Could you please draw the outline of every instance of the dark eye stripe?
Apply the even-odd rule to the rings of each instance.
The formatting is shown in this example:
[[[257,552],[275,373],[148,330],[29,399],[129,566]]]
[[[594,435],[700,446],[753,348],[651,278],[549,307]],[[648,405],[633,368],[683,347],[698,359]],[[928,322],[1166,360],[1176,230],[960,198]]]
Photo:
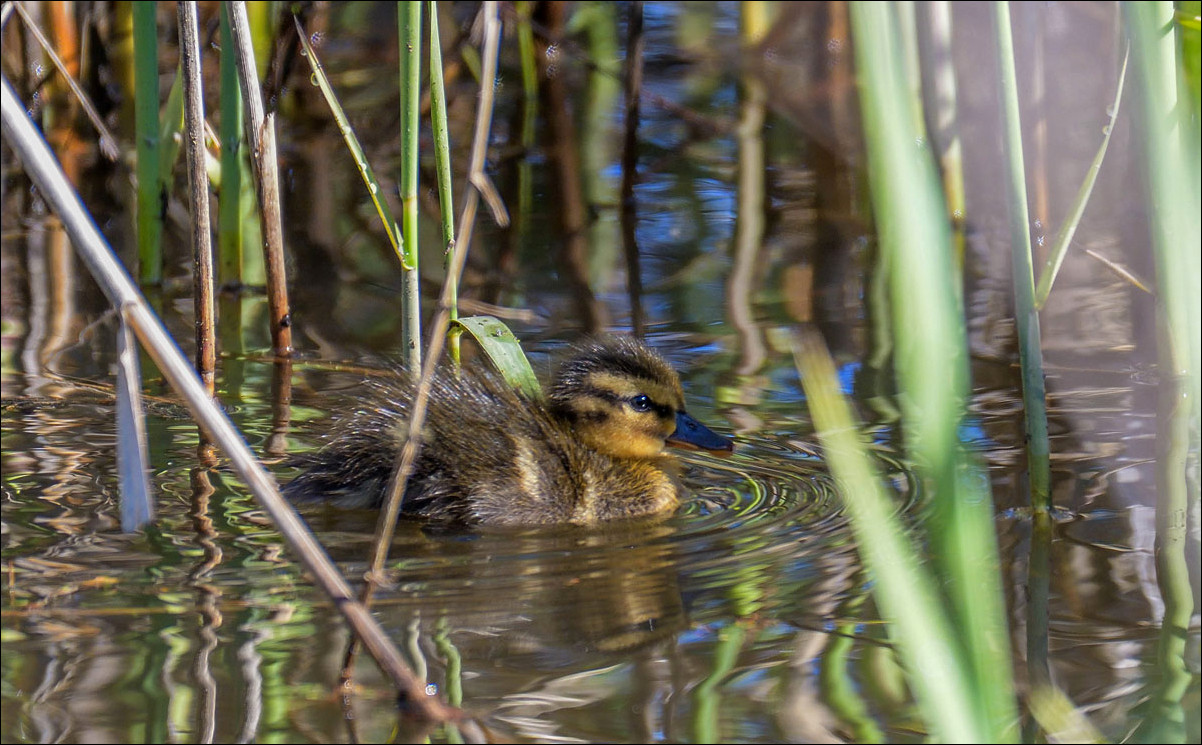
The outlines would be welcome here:
[[[628,399],[624,399],[610,390],[598,387],[590,387],[578,392],[583,396],[599,399],[611,404],[628,403],[637,411],[632,402],[639,397],[646,397],[649,407],[643,412],[653,411],[659,418],[670,419],[675,416],[675,408],[669,405],[662,404],[643,394]]]

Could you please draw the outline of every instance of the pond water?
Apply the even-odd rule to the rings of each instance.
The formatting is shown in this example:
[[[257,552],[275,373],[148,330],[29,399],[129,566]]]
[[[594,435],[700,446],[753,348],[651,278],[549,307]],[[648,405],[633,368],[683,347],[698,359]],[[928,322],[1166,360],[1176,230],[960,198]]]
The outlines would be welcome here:
[[[547,124],[530,150],[521,147],[522,92],[516,39],[506,35],[489,171],[513,219],[508,230],[482,216],[464,283],[465,312],[498,314],[512,326],[541,376],[555,355],[591,325],[623,331],[645,321],[647,339],[680,370],[691,414],[738,442],[734,456],[682,455],[691,498],[666,522],[613,524],[600,529],[448,530],[402,520],[389,557],[389,586],[377,593],[372,611],[418,671],[497,740],[555,742],[752,742],[921,741],[926,735],[875,607],[839,497],[824,464],[789,347],[795,328],[815,323],[827,339],[900,515],[921,528],[921,489],[905,462],[886,340],[874,313],[875,242],[867,210],[847,40],[838,12],[784,11],[757,54],[738,54],[738,4],[648,4],[636,226],[642,294],[632,303],[620,235],[622,84],[599,64],[607,35],[624,50],[628,5],[576,4],[593,34],[559,42],[546,56],[571,103],[587,206],[586,300],[561,255],[567,190],[557,180]],[[143,361],[156,522],[136,535],[119,531],[112,316],[54,219],[45,215],[5,146],[2,249],[3,635],[0,739],[6,742],[455,741],[480,730],[419,732],[396,713],[395,690],[369,659],[359,659],[348,696],[338,686],[349,633],[245,488],[223,463],[205,464],[196,426],[148,361]],[[1049,634],[1053,680],[1107,740],[1135,732],[1165,672],[1159,651],[1164,604],[1155,569],[1157,388],[1152,301],[1096,260],[1072,253],[1044,317],[1056,505]],[[399,358],[398,270],[355,170],[316,92],[295,68],[278,104],[297,356],[287,365],[270,358],[261,296],[223,296],[218,393],[230,416],[281,482],[295,474],[285,456],[318,446],[333,414],[360,405],[364,378],[390,374]],[[995,96],[977,49],[986,33],[982,11],[957,9],[956,63],[986,83],[961,82],[970,219],[965,300],[975,386],[963,436],[977,446],[991,477],[1016,676],[1024,692],[1029,545],[1021,392],[1013,341],[1004,208],[997,208]],[[1054,5],[1014,12],[1050,56],[1045,226],[1053,234],[1097,145],[1115,80],[1114,9],[1104,4]],[[397,165],[394,4],[348,3],[306,20],[321,31],[319,51],[375,169],[390,184]],[[1129,124],[1122,116],[1079,243],[1151,278],[1142,209],[1125,196],[1138,163]],[[376,513],[308,506],[301,512],[346,576],[357,582],[366,568]],[[150,296],[185,351],[193,339],[183,205],[169,206],[170,281]],[[119,253],[132,257],[127,174],[93,167],[81,191]],[[1187,641],[1188,690],[1182,702],[1187,738],[1199,740],[1198,533],[1187,548],[1195,606]],[[464,69],[450,87],[456,180],[460,184],[475,108],[475,82]],[[428,210],[422,236],[429,311],[441,280],[436,222]],[[740,92],[747,79],[769,90],[761,138],[740,139],[741,123],[756,115]],[[445,38],[467,32],[475,5],[448,4]],[[739,176],[755,147],[765,154],[758,195]]]

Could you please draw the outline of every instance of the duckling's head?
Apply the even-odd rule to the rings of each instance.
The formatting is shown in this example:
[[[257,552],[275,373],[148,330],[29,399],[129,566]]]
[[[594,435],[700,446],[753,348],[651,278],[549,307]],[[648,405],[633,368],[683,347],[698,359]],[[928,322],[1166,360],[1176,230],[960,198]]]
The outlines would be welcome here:
[[[585,444],[602,453],[619,458],[650,459],[661,455],[666,444],[716,451],[731,451],[734,445],[730,440],[713,432],[686,413],[679,376],[663,358],[632,337],[596,337],[578,346],[561,364],[552,381],[550,403],[556,413],[572,422],[577,434]]]

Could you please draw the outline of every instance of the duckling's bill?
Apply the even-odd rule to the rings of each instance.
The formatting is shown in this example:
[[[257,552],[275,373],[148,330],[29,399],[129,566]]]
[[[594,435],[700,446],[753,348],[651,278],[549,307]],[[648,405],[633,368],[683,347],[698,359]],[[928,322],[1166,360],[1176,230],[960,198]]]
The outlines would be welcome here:
[[[733,441],[726,437],[714,432],[685,412],[680,410],[676,416],[676,429],[667,439],[667,444],[688,449],[698,449],[718,453],[733,452],[734,445]]]

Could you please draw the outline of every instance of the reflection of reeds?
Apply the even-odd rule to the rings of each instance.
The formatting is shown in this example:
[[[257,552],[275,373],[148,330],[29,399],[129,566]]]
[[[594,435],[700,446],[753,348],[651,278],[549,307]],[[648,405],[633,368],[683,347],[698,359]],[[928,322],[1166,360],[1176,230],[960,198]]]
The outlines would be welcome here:
[[[622,177],[620,189],[620,209],[619,216],[624,253],[626,262],[627,288],[631,306],[631,323],[632,335],[643,338],[645,321],[642,300],[642,285],[639,250],[637,240],[637,212],[635,196],[635,184],[637,180],[639,107],[643,75],[643,3],[639,0],[631,4],[627,26],[627,51],[624,73],[624,137],[622,155]]]

